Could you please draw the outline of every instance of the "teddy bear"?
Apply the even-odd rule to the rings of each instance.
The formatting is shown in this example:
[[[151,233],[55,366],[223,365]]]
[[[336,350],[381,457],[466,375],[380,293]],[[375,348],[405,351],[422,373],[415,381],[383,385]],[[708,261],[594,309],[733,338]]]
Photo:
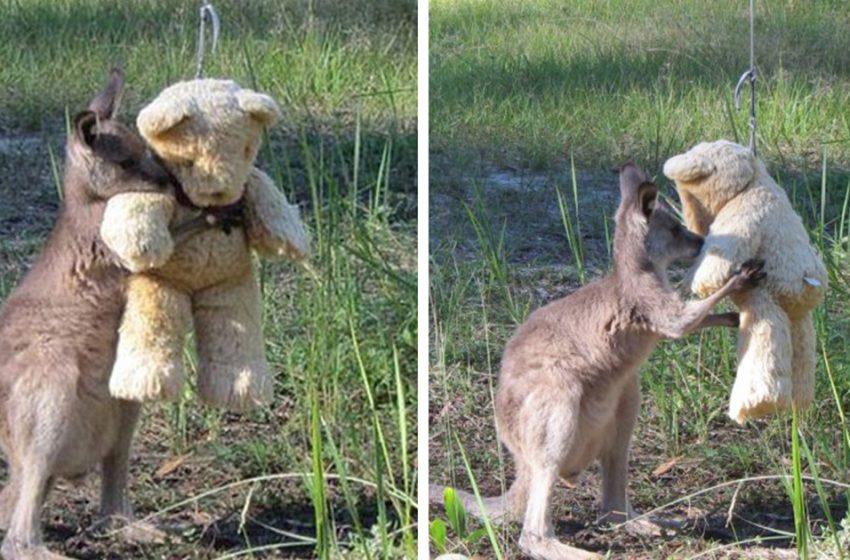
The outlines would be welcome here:
[[[269,402],[273,393],[271,370],[264,353],[261,296],[252,258],[252,251],[264,256],[300,259],[308,255],[309,241],[298,211],[265,173],[254,167],[263,131],[279,119],[280,111],[272,97],[242,87],[230,80],[199,79],[172,84],[138,114],[137,128],[181,186],[170,193],[122,193],[108,200],[100,231],[102,239],[128,269],[127,299],[109,385],[112,396],[132,400],[168,399],[178,395],[184,383],[183,349],[187,334],[193,329],[197,352],[198,392],[202,402],[239,411]]]
[[[732,299],[741,312],[737,354],[738,368],[729,403],[729,416],[739,423],[793,407],[803,411],[814,399],[814,375],[816,363],[816,344],[812,309],[822,301],[827,287],[827,273],[821,258],[813,247],[799,215],[794,211],[786,194],[769,175],[764,164],[750,149],[729,141],[719,141],[698,144],[684,153],[668,159],[663,166],[663,173],[675,182],[688,228],[706,237],[704,247],[691,272],[691,290],[702,298],[713,293],[748,259],[757,258],[765,262],[766,279],[759,287],[735,294]]]

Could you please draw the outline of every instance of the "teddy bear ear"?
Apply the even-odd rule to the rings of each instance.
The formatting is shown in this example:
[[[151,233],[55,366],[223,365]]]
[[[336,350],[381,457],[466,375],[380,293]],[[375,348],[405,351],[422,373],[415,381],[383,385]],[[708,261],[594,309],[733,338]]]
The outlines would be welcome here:
[[[237,93],[237,98],[240,108],[254,118],[259,121],[262,126],[269,127],[275,124],[281,117],[280,109],[274,99],[267,95],[247,90],[242,90]]]
[[[142,135],[147,139],[151,139],[163,136],[173,130],[178,126],[190,120],[193,113],[193,106],[190,100],[182,100],[177,102],[163,103],[154,102],[141,110],[137,118],[137,126]]]
[[[714,164],[710,161],[696,154],[685,153],[673,157],[667,160],[663,167],[663,174],[674,181],[689,182],[698,180],[712,175],[716,169]]]

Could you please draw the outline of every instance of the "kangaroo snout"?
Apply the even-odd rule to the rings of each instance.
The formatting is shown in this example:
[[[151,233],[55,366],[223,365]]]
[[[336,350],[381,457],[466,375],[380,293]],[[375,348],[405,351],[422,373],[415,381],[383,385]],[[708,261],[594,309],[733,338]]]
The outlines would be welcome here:
[[[692,250],[690,258],[696,258],[700,253],[705,243],[705,238],[702,236],[694,232],[688,230],[687,233]]]

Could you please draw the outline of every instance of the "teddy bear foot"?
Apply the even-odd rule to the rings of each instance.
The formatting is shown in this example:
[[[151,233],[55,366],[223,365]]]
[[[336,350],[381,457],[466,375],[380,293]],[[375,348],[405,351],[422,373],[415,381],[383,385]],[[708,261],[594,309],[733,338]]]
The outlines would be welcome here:
[[[273,396],[273,382],[270,369],[267,363],[264,361],[238,365],[215,363],[201,364],[199,368],[198,391],[201,401],[207,405],[226,408],[233,411],[242,412],[270,403]]]
[[[176,398],[180,393],[184,382],[185,374],[182,362],[161,363],[151,360],[149,356],[135,355],[121,355],[119,346],[119,354],[112,371],[109,382],[110,394],[116,398],[135,401],[164,400],[170,400]]]
[[[758,402],[751,402],[746,405],[740,404],[730,404],[729,412],[729,416],[739,424],[743,424],[747,420],[762,418],[770,415],[774,413],[790,409],[790,400],[775,401],[771,400],[763,400]]]
[[[780,411],[790,410],[792,401],[791,396],[791,390],[787,383],[783,381],[759,387],[750,387],[746,390],[737,383],[733,389],[729,407],[729,416],[739,424],[743,424],[746,420],[761,418]]]

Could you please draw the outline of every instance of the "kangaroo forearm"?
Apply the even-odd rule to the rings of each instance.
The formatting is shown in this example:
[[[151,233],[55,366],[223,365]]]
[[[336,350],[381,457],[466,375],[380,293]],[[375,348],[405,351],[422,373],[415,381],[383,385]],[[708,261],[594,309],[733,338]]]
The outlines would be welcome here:
[[[699,328],[715,305],[715,298],[710,297],[702,300],[692,301],[685,304],[683,311],[679,316],[673,319],[667,329],[666,335],[671,338],[679,338]]]
[[[707,326],[715,326],[715,322],[719,319],[709,319],[709,314],[714,307],[725,297],[735,290],[735,277],[733,276],[717,291],[704,299],[695,301],[691,301],[685,304],[684,312],[680,316],[673,324],[669,336],[674,338],[678,338],[687,334],[697,329]],[[719,325],[728,325],[724,321]],[[708,323],[704,322],[708,319]]]
[[[707,325],[705,323],[711,311],[720,300],[728,294],[732,285],[731,280],[719,290],[702,300],[694,300],[686,302],[676,307],[671,308],[670,313],[660,321],[659,330],[663,336],[670,338],[680,338],[697,329],[706,326],[711,326],[716,319],[710,319]]]
[[[729,313],[715,314],[709,314],[696,326],[694,330],[698,330],[711,327],[726,327],[735,328],[739,326],[740,319],[738,312],[727,312]]]

